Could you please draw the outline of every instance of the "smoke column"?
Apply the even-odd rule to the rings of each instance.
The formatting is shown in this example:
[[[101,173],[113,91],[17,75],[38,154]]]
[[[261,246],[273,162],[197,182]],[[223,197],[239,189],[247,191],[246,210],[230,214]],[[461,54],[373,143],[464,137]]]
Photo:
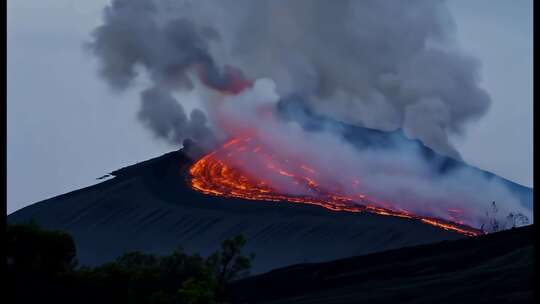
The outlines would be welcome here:
[[[100,64],[100,75],[115,90],[122,91],[130,87],[140,72],[145,72],[154,85],[141,93],[141,105],[138,118],[158,137],[178,146],[184,138],[194,138],[201,146],[210,147],[215,141],[207,123],[205,113],[197,108],[187,117],[180,102],[173,97],[173,92],[192,89],[194,85],[189,74],[198,72],[204,74],[206,86],[219,90],[238,85],[230,81],[240,82],[242,75],[231,69],[222,69],[217,66],[209,52],[209,42],[219,38],[218,33],[209,26],[200,25],[175,13],[179,8],[178,6],[170,7],[174,2],[162,1],[132,0],[116,0],[104,9],[103,24],[92,32],[92,41],[86,46],[98,57]],[[235,78],[223,73],[231,73],[236,72]]]
[[[217,88],[228,80],[220,74],[216,61],[232,64],[242,69],[249,78],[269,77],[276,82],[278,91],[282,97],[292,93],[300,93],[306,96],[305,100],[316,110],[348,123],[389,131],[403,128],[410,137],[418,139],[438,152],[457,158],[459,154],[448,140],[450,134],[462,134],[467,123],[482,116],[488,109],[490,98],[479,85],[479,63],[473,58],[459,52],[453,42],[455,33],[453,21],[443,1],[434,0],[392,1],[323,1],[301,0],[251,1],[247,0],[199,1],[115,0],[104,10],[104,24],[95,30],[90,47],[101,62],[101,75],[115,89],[126,89],[137,75],[137,67],[141,66],[162,91],[192,88],[187,72],[196,65],[202,65]],[[169,132],[187,137],[194,135],[186,131],[177,131],[171,126]],[[181,107],[176,106],[163,112],[180,111]],[[187,119],[181,126],[188,126],[191,120]],[[159,123],[148,123],[151,129]],[[158,129],[157,133],[160,137],[164,130]],[[147,119],[153,115],[140,114]],[[166,139],[177,137],[167,134]],[[172,103],[160,103],[165,107]]]
[[[477,174],[460,170],[443,176],[427,168],[418,151],[405,151],[407,147],[384,153],[368,147],[360,152],[338,138],[333,130],[324,130],[314,135],[306,133],[297,123],[280,121],[269,114],[281,100],[297,95],[302,104],[315,112],[349,124],[387,131],[403,129],[409,138],[418,140],[439,153],[461,159],[449,140],[449,136],[464,133],[466,125],[485,114],[491,99],[479,85],[480,64],[477,60],[461,52],[455,42],[455,26],[443,0],[421,0],[399,1],[386,0],[340,1],[310,0],[210,0],[206,1],[138,0],[114,0],[104,10],[103,23],[93,31],[88,47],[98,59],[100,75],[116,91],[129,89],[141,73],[153,82],[141,95],[139,119],[158,137],[178,146],[184,138],[192,138],[207,150],[227,136],[236,136],[247,130],[257,134],[264,143],[273,147],[287,147],[280,152],[301,157],[338,184],[355,176],[361,178],[366,193],[395,203],[410,210],[448,218],[447,209],[456,206],[470,212],[469,224],[479,226],[491,201],[496,200],[502,213],[520,212],[532,217],[531,212],[522,208],[517,198],[496,181],[490,181]],[[187,115],[175,93],[194,89],[206,97],[200,108]],[[247,163],[245,171],[257,174]],[[257,79],[254,83],[245,79]]]
[[[439,152],[459,159],[459,154],[452,146],[448,138],[450,134],[462,134],[467,123],[481,117],[489,108],[490,98],[479,85],[479,61],[460,52],[454,42],[455,26],[444,2],[436,0],[390,1],[313,1],[309,0],[291,1],[261,1],[238,0],[234,1],[217,1],[211,8],[192,11],[199,18],[218,25],[228,42],[226,58],[242,69],[251,78],[269,77],[275,81],[280,95],[285,96],[291,93],[302,93],[314,109],[345,122],[388,131],[403,128],[410,137],[420,139],[423,143]]]

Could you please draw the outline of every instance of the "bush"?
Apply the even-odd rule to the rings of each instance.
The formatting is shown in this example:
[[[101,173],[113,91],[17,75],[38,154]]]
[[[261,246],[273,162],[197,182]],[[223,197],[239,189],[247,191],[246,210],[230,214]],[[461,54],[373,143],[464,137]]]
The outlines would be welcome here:
[[[124,254],[112,262],[96,267],[76,267],[76,253],[73,238],[64,232],[43,230],[35,223],[21,225],[8,225],[8,256],[9,282],[14,285],[10,292],[19,302],[40,301],[60,303],[183,303],[200,304],[223,303],[227,300],[229,284],[233,280],[247,274],[251,264],[252,257],[244,256],[241,251],[246,241],[240,236],[223,242],[220,250],[205,259],[196,254],[190,255],[178,249],[165,256],[158,256],[137,251]]]
[[[246,256],[242,254],[242,249],[246,242],[243,236],[238,236],[224,241],[221,243],[221,250],[214,253],[206,260],[204,276],[198,280],[191,280],[184,283],[180,292],[187,303],[199,304],[216,303],[225,303],[229,297],[228,290],[231,282],[236,279],[247,275],[251,266],[251,261],[255,255]]]
[[[76,254],[75,244],[72,237],[66,233],[58,231],[49,231],[41,229],[34,221],[27,224],[7,225],[7,259],[8,269],[21,273],[26,272],[30,272],[56,275],[72,271],[75,267],[77,263],[75,258]]]

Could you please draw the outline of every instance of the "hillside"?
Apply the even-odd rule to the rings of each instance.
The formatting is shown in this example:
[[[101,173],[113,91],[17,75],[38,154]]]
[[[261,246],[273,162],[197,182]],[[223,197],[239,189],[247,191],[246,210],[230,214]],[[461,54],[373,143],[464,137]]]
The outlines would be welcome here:
[[[235,303],[289,303],[293,304],[310,303],[455,303],[533,303],[534,282],[533,235],[534,225],[528,226],[478,237],[418,246],[317,264],[303,264],[275,270],[268,273],[238,281],[234,286]]]
[[[9,215],[8,222],[17,223],[34,219],[46,228],[65,230],[75,237],[80,263],[91,265],[97,265],[113,259],[127,251],[139,250],[151,253],[168,253],[180,246],[189,252],[196,252],[205,255],[216,250],[220,241],[242,233],[248,240],[246,249],[257,254],[253,269],[255,273],[298,263],[319,262],[425,243],[462,238],[462,235],[443,230],[411,220],[364,213],[335,212],[315,206],[279,202],[249,201],[238,199],[208,196],[192,190],[188,185],[188,169],[192,162],[182,149],[112,172],[114,177],[95,185],[36,203]],[[523,204],[532,210],[532,190],[454,159],[437,154],[417,140],[408,139],[401,130],[387,132],[340,123],[310,112],[293,101],[280,103],[279,114],[284,119],[297,119],[309,131],[316,132],[323,126],[333,126],[337,133],[358,148],[397,149],[405,145],[418,147],[427,163],[441,175],[458,168],[479,172],[489,179],[497,179],[520,197]]]
[[[186,183],[186,169],[190,161],[181,150],[112,172],[115,177],[98,184],[49,199],[29,206],[9,215],[7,220],[11,223],[24,222],[34,219],[45,228],[67,231],[75,238],[79,262],[89,265],[97,265],[113,259],[127,251],[139,250],[150,253],[168,253],[180,245],[187,251],[205,255],[217,249],[221,240],[243,233],[247,240],[246,251],[256,253],[253,272],[260,273],[275,268],[304,262],[319,262],[407,246],[459,238],[463,236],[411,220],[368,214],[356,214],[344,212],[334,212],[318,207],[299,204],[275,203],[229,199],[207,196],[192,190]]]

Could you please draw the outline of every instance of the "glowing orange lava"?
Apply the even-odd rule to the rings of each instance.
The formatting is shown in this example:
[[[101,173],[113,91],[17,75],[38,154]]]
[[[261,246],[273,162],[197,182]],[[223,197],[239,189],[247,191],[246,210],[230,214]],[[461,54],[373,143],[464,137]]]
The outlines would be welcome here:
[[[340,194],[339,189],[325,190],[319,186],[317,171],[298,160],[277,159],[263,147],[250,137],[232,139],[218,149],[197,161],[190,169],[192,188],[204,193],[212,195],[238,198],[250,200],[299,203],[317,205],[335,211],[358,212],[368,212],[380,215],[391,216],[418,220],[424,223],[469,236],[476,236],[482,234],[480,230],[464,225],[456,219],[452,222],[440,219],[415,215],[405,210],[396,208],[381,202],[375,203],[361,194],[351,195]],[[297,195],[281,194],[276,190],[275,183],[281,180],[292,186],[306,190]],[[256,177],[240,170],[246,162],[257,172]],[[451,213],[457,216],[462,211],[452,208]],[[361,183],[357,180],[353,180],[352,184],[355,188]]]

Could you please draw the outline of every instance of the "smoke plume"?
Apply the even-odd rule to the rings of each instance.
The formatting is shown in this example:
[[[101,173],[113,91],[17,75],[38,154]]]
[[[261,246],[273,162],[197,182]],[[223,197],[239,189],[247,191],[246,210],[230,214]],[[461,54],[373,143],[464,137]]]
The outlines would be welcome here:
[[[273,116],[264,115],[264,108],[275,108],[280,99],[274,82],[269,79],[258,79],[252,88],[245,90],[238,95],[228,97],[218,105],[217,110],[225,121],[229,122],[228,129],[235,134],[246,134],[258,140],[258,145],[265,147],[263,151],[270,151],[274,159],[286,162],[297,160],[315,172],[317,182],[322,189],[329,190],[333,193],[354,197],[361,193],[364,197],[372,198],[379,207],[387,207],[387,203],[395,210],[406,210],[417,215],[434,217],[463,223],[470,226],[491,231],[529,223],[533,219],[532,212],[521,204],[519,197],[513,193],[498,179],[486,178],[485,173],[466,166],[460,166],[443,173],[430,161],[426,160],[422,146],[413,144],[398,137],[388,139],[395,149],[388,149],[375,145],[370,145],[359,148],[343,138],[343,131],[330,124],[324,126],[316,132],[306,132],[300,117],[285,123]],[[304,176],[303,169],[293,166],[286,166],[287,174],[277,175],[270,171],[265,172],[264,165],[255,163],[251,154],[238,154],[227,155],[227,161],[232,163],[248,176],[255,176],[263,180],[279,193],[293,195],[313,195],[312,190],[307,186],[296,183],[287,175]],[[496,202],[497,213],[493,213],[492,202]]]
[[[408,136],[417,139],[439,152],[459,159],[459,154],[449,141],[450,134],[462,134],[467,123],[482,116],[488,109],[490,98],[479,85],[479,63],[474,59],[458,51],[454,43],[454,24],[444,2],[436,0],[417,0],[404,2],[372,0],[360,1],[265,0],[203,1],[195,3],[191,1],[146,0],[115,0],[104,10],[104,24],[96,29],[90,46],[101,62],[101,73],[110,85],[117,89],[126,89],[137,75],[137,68],[141,66],[158,86],[168,86],[171,90],[193,88],[188,72],[198,65],[205,72],[207,84],[218,89],[227,87],[230,79],[222,73],[216,62],[237,66],[251,79],[269,77],[275,81],[280,95],[301,94],[314,110],[330,115],[341,121],[387,131],[403,128]],[[186,130],[173,133],[191,136]],[[160,112],[180,110],[178,106]],[[165,107],[173,103],[160,103]],[[161,123],[148,123],[151,127]],[[142,114],[143,118],[155,116]]]
[[[181,104],[173,96],[172,92],[193,89],[190,72],[203,71],[207,85],[216,89],[230,87],[230,79],[215,63],[208,50],[210,41],[220,38],[218,33],[209,26],[200,25],[193,21],[175,14],[175,10],[168,10],[172,2],[139,0],[116,0],[104,9],[103,24],[94,30],[91,42],[87,45],[100,61],[100,75],[113,89],[122,91],[130,87],[141,71],[145,73],[153,83],[151,87],[141,93],[141,105],[138,118],[154,132],[156,136],[173,144],[180,144],[184,138],[193,138],[201,144],[211,144],[212,134],[206,122],[206,117],[203,111],[196,109],[187,117]]]
[[[387,131],[403,130],[407,136],[420,141],[437,152],[459,159],[459,154],[449,140],[450,136],[464,133],[466,125],[485,114],[491,99],[479,85],[480,62],[460,51],[455,42],[455,26],[443,0],[416,0],[404,1],[382,0],[294,0],[209,0],[205,1],[141,0],[114,0],[104,9],[103,24],[94,30],[89,48],[98,59],[102,78],[115,90],[123,91],[131,87],[140,73],[150,79],[151,85],[141,93],[139,118],[157,137],[179,146],[185,138],[192,138],[206,150],[227,136],[240,136],[248,130],[269,147],[278,147],[283,156],[303,159],[324,176],[330,185],[338,184],[346,192],[352,177],[360,179],[365,193],[411,211],[451,219],[450,208],[468,211],[467,224],[480,226],[490,202],[496,199],[505,213],[517,212],[532,216],[504,186],[472,171],[457,170],[445,175],[427,165],[421,151],[388,139],[397,149],[384,152],[368,144],[360,151],[336,135],[335,126],[318,125],[318,132],[307,132],[302,126],[302,115],[296,115],[292,121],[277,120],[274,113],[280,101],[295,98],[311,111],[349,124]],[[204,97],[199,107],[188,115],[183,111],[181,92],[194,89]],[[243,170],[256,176],[261,173],[246,161]],[[284,184],[280,191],[294,193],[303,191]]]
[[[479,61],[458,51],[454,42],[455,28],[444,1],[433,0],[395,1],[313,1],[309,0],[291,1],[261,1],[237,0],[216,2],[210,11],[201,9],[192,11],[199,18],[218,25],[228,40],[226,46],[227,58],[253,78],[269,77],[276,82],[278,92],[283,96],[293,93],[303,93],[314,109],[345,122],[388,131],[403,128],[410,137],[418,139],[439,152],[458,158],[458,154],[449,141],[449,134],[462,134],[467,123],[482,116],[488,109],[490,98],[479,85]]]
[[[184,139],[192,137],[199,140],[203,146],[210,143],[205,141],[212,139],[212,133],[206,125],[207,119],[205,113],[198,109],[194,109],[188,118],[179,102],[172,96],[171,92],[163,89],[154,87],[146,90],[141,93],[142,104],[138,115],[139,119],[149,127],[158,137],[174,143],[181,143]]]

